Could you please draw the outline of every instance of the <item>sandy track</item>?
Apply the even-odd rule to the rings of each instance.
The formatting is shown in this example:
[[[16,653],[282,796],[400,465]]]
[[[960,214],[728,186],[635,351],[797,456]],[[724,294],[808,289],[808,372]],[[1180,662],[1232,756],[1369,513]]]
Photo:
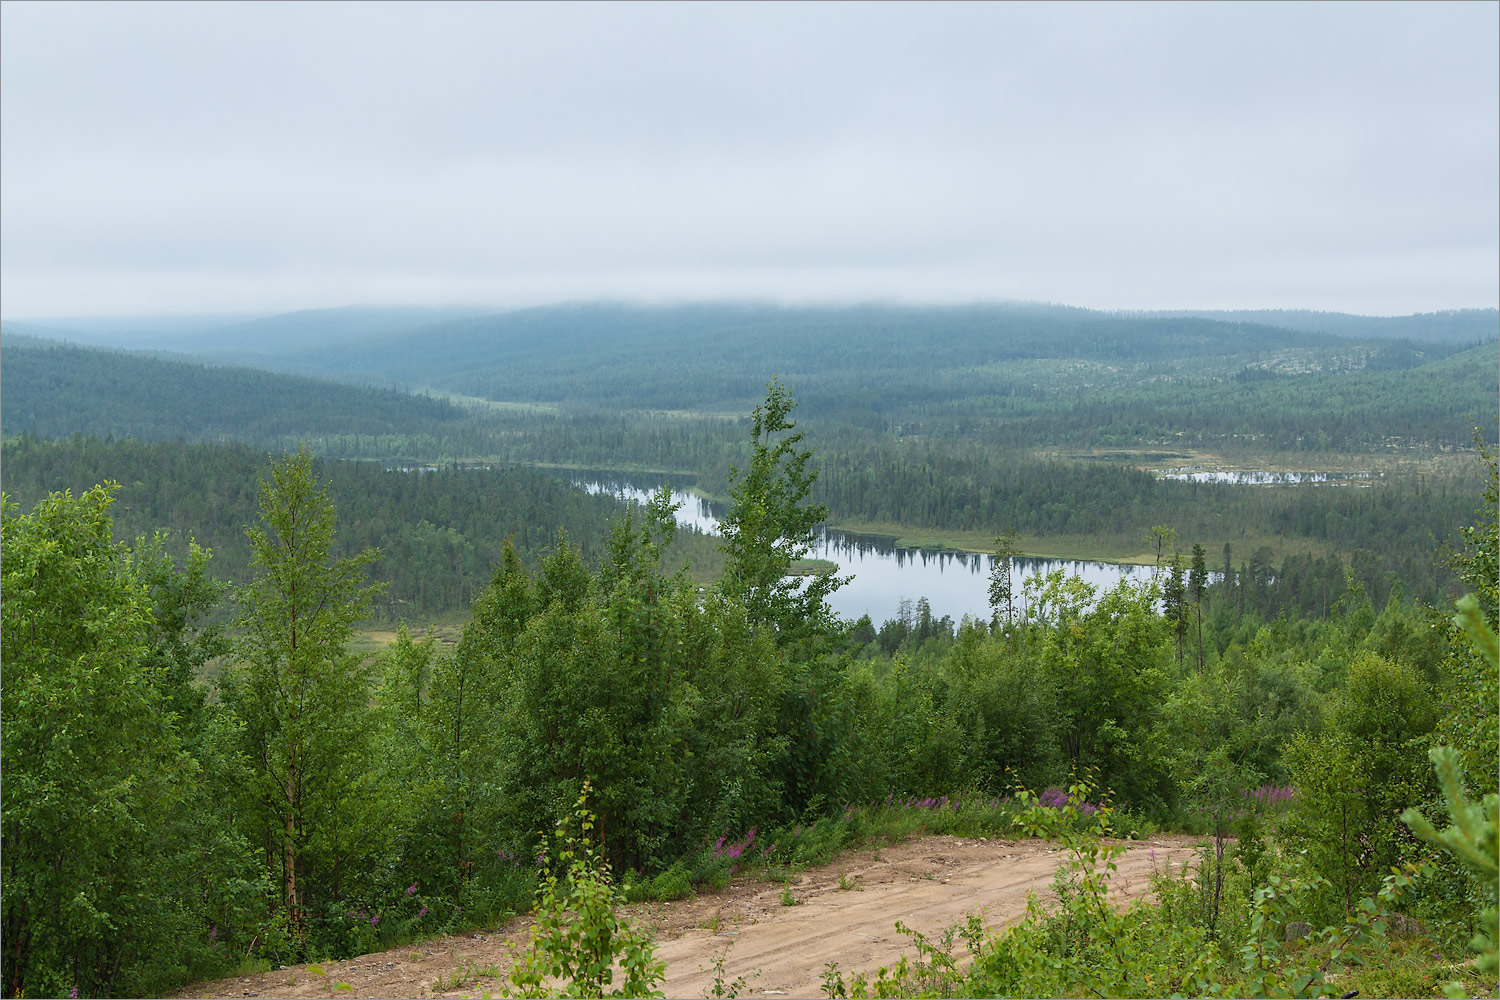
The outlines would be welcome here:
[[[826,964],[835,961],[846,975],[892,964],[907,947],[907,939],[895,930],[895,921],[931,936],[977,912],[993,927],[1023,915],[1029,892],[1046,893],[1061,854],[1042,841],[982,841],[944,836],[923,838],[848,854],[835,863],[796,875],[791,888],[798,905],[783,906],[781,884],[750,880],[738,882],[723,892],[667,904],[637,904],[627,908],[628,919],[656,927],[659,956],[667,962],[666,997],[704,997],[714,988],[715,959],[722,954],[724,983],[745,978],[744,996],[819,997]],[[513,948],[525,940],[527,923],[521,918],[491,932],[452,937],[324,965],[325,977],[310,973],[305,965],[258,975],[202,984],[180,993],[179,997],[471,997],[501,990]],[[1168,836],[1131,844],[1119,859],[1111,893],[1122,899],[1146,892],[1151,868],[1191,858],[1192,838]],[[336,990],[334,983],[347,983],[352,990]]]

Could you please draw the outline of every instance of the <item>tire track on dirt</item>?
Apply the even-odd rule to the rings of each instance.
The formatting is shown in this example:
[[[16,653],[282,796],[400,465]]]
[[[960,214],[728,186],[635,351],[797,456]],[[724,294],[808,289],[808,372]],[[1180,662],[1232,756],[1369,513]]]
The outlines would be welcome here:
[[[897,921],[930,937],[978,912],[988,927],[998,927],[1024,915],[1029,893],[1046,894],[1064,852],[1040,840],[1004,841],[940,836],[860,850],[795,876],[789,886],[797,905],[782,905],[783,884],[743,876],[724,891],[670,903],[637,903],[625,908],[626,919],[655,927],[658,956],[668,963],[663,990],[667,997],[707,997],[714,987],[716,958],[723,957],[721,977],[726,985],[744,976],[743,996],[820,997],[826,964],[835,961],[846,977],[893,964],[910,942],[894,929]],[[526,941],[529,921],[519,917],[491,931],[446,937],[342,962],[324,962],[321,977],[304,965],[203,984],[179,992],[178,998],[472,997],[500,993],[515,949]],[[1122,901],[1148,891],[1151,870],[1193,858],[1195,838],[1166,836],[1127,844],[1112,882],[1111,896]]]

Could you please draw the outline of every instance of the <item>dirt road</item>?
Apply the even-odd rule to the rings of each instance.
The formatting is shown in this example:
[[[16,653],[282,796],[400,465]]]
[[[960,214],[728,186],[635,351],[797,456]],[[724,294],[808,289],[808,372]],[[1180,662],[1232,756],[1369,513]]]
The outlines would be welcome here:
[[[659,956],[667,962],[666,997],[705,997],[714,988],[716,957],[723,955],[723,983],[745,978],[741,996],[819,997],[826,964],[835,961],[846,976],[893,963],[908,946],[895,921],[931,936],[977,912],[992,927],[1022,915],[1030,892],[1046,893],[1060,855],[1043,841],[980,841],[945,836],[924,838],[849,854],[833,864],[801,873],[790,886],[796,905],[784,905],[782,884],[752,880],[738,881],[723,892],[667,904],[636,904],[627,908],[627,917],[656,927]],[[200,984],[177,996],[227,998],[421,997],[473,997],[499,992],[509,968],[512,949],[526,940],[527,923],[520,918],[492,932],[437,939],[422,944],[323,965],[322,977],[298,965],[255,976]],[[1132,844],[1119,860],[1111,891],[1123,898],[1146,892],[1152,867],[1187,860],[1193,855],[1192,838],[1165,836]]]

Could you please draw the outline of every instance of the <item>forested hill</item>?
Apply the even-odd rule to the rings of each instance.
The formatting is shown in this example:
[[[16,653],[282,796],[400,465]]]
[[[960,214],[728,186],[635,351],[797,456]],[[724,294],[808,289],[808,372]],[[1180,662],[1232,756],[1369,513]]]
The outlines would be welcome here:
[[[138,354],[58,344],[7,332],[0,344],[3,390],[0,394],[0,421],[7,434],[29,432],[44,436],[65,436],[75,432],[143,438],[230,439],[285,446],[322,435],[416,435],[467,420],[467,412],[451,403],[423,395],[346,385],[254,369],[165,360]]]
[[[218,351],[217,357],[254,357],[269,353],[331,343],[337,343],[486,312],[482,309],[453,307],[379,306],[351,306],[262,315],[211,314],[193,315],[153,315],[114,317],[62,317],[31,321],[5,320],[5,331],[79,344],[125,349],[194,352]]]
[[[1154,311],[1137,315],[1147,317],[1195,317],[1233,323],[1251,323],[1301,331],[1367,339],[1381,338],[1404,339],[1419,343],[1471,344],[1495,339],[1500,333],[1500,312],[1495,309],[1460,309],[1393,317],[1352,315],[1343,313],[1305,310],[1267,310],[1210,311]]]
[[[545,307],[446,322],[266,357],[265,362],[280,369],[345,380],[422,385],[490,399],[561,402],[609,407],[744,411],[757,399],[771,371],[796,386],[810,413],[821,407],[844,408],[879,387],[881,407],[991,391],[1009,395],[1052,389],[1055,375],[1071,366],[1103,366],[1099,379],[1130,382],[1171,377],[1227,377],[1249,365],[1305,372],[1413,367],[1454,348],[1377,339],[1358,340],[1267,325],[1190,317],[1144,317],[1046,305],[788,307],[765,304],[701,304],[655,307],[595,303]]]
[[[306,310],[256,319],[206,330],[191,338],[191,350],[209,350],[226,359],[252,361],[304,348],[311,344],[338,345],[436,323],[482,314],[486,310],[460,307],[352,307]],[[174,350],[188,349],[188,339],[182,338],[171,345]]]
[[[465,610],[490,580],[508,538],[526,564],[534,566],[562,531],[591,563],[603,556],[611,518],[620,512],[616,499],[605,495],[590,495],[547,472],[527,469],[437,469],[421,472],[388,471],[377,464],[329,460],[316,463],[317,481],[329,484],[329,494],[341,515],[337,551],[346,556],[371,546],[383,551],[370,576],[390,586],[374,609],[381,618],[423,617]],[[251,578],[250,553],[243,528],[257,519],[258,481],[268,465],[267,454],[242,445],[194,444],[177,441],[102,440],[78,434],[66,440],[42,440],[29,436],[10,438],[3,443],[4,486],[11,499],[27,510],[50,493],[71,490],[75,496],[108,479],[122,485],[111,510],[118,540],[125,541],[163,529],[173,533],[172,551],[181,556],[190,537],[214,552],[212,574],[242,585]]]

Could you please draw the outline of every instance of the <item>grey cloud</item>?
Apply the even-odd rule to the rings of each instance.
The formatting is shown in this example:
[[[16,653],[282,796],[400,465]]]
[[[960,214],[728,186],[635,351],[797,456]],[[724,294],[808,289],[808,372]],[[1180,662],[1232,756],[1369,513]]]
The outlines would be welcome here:
[[[1500,142],[1495,5],[773,5],[5,4],[0,65],[0,254],[8,316],[74,311],[274,308],[390,300],[519,303],[589,295],[976,298],[1037,298],[1119,307],[1305,306],[1379,312],[1494,304],[1500,292]]]

